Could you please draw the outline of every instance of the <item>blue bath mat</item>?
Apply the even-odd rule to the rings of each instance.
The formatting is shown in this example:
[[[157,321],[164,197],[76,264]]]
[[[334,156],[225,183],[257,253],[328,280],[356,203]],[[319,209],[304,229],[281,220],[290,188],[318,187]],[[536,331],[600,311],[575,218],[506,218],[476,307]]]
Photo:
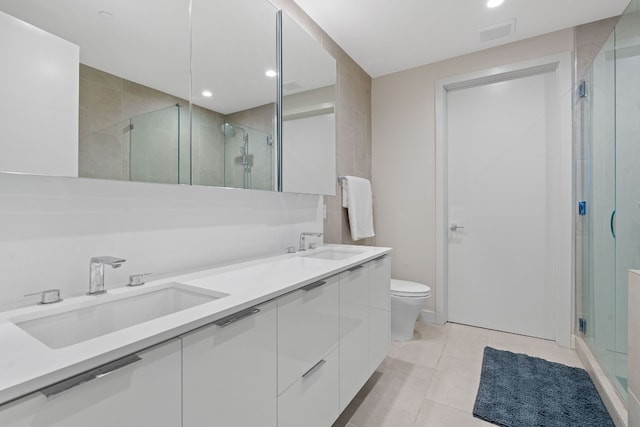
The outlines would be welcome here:
[[[481,380],[473,411],[474,416],[500,426],[511,427],[615,427],[593,383],[585,370],[547,361],[543,359],[485,347],[484,352]]]

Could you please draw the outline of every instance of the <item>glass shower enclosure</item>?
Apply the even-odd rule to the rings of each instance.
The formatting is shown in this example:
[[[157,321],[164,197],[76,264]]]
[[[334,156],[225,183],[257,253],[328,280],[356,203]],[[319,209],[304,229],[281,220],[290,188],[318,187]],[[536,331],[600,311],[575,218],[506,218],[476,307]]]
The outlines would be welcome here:
[[[225,121],[221,128],[224,136],[224,187],[266,190],[274,190],[274,161],[273,138],[270,134],[258,129]]]
[[[577,233],[582,255],[582,267],[578,274],[582,279],[577,323],[590,349],[622,398],[626,401],[628,376],[627,369],[627,274],[628,270],[640,268],[640,173],[637,168],[640,163],[640,82],[637,77],[640,73],[640,0],[633,0],[591,66],[579,91],[578,106],[582,116],[581,127],[582,140],[576,166],[582,186],[581,200],[587,203],[581,208],[577,223]]]
[[[247,114],[240,120],[231,120],[222,114],[196,106],[183,106],[180,102],[135,115],[81,135],[79,151],[79,171],[81,177],[123,180],[139,182],[174,184],[186,184],[274,191],[276,178],[276,151],[274,147],[273,129],[270,122],[273,108],[265,108],[255,114]]]
[[[189,144],[180,141],[188,141],[188,120],[186,129],[184,128],[183,107],[179,104],[171,106],[137,116],[131,117],[129,126],[130,132],[129,163],[129,180],[143,182],[170,183],[174,184],[185,183],[190,183],[190,173]]]
[[[171,106],[130,118],[128,126],[129,134],[129,155],[124,158],[129,161],[129,180],[133,181],[162,183],[207,185],[249,189],[274,190],[274,153],[272,136],[266,132],[248,126],[227,121],[218,122],[216,118],[208,117],[202,114],[195,114],[193,118],[193,137],[190,137],[188,114],[181,105]]]

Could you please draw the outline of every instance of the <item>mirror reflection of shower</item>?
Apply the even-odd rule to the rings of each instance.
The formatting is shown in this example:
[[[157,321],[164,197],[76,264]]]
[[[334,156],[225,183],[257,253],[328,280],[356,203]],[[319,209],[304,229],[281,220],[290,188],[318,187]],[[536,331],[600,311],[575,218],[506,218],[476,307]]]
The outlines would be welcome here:
[[[240,122],[225,118],[217,124],[217,129],[221,130],[224,165],[223,185],[227,187],[260,190],[273,190],[275,179],[274,164],[275,160],[273,137],[260,120],[251,117]],[[254,123],[246,123],[252,119]]]
[[[246,189],[251,188],[251,167],[250,156],[248,150],[249,135],[244,128],[238,126],[234,126],[227,122],[222,125],[222,131],[226,138],[232,138],[236,136],[236,132],[237,130],[242,132],[242,143],[240,147],[241,160],[241,164],[243,168],[243,181],[242,188]]]

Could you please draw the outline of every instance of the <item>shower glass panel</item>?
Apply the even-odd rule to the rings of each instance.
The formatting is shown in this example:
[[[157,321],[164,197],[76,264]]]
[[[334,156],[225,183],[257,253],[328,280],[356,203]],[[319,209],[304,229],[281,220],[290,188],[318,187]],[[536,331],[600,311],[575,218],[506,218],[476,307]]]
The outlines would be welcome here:
[[[224,136],[225,180],[224,186],[228,187],[263,190],[274,190],[274,161],[273,138],[271,134],[247,126],[226,122],[220,128]]]
[[[617,24],[613,33],[594,62],[586,78],[588,88],[586,96],[578,101],[582,112],[582,145],[586,156],[583,161],[583,191],[587,196],[589,209],[586,216],[577,221],[587,230],[582,234],[583,274],[580,316],[586,325],[584,332],[585,339],[603,369],[622,398],[626,400],[628,377],[627,368],[628,300],[627,293],[628,269],[640,269],[640,176],[638,169],[640,158],[640,83],[637,77],[640,73],[640,0],[633,0]]]
[[[189,143],[181,144],[181,134],[184,130],[182,124],[183,107],[178,104],[172,106],[130,118],[130,180],[135,181],[178,184],[190,182]]]
[[[583,276],[585,287],[582,294],[582,318],[585,322],[584,337],[592,352],[621,395],[626,394],[626,385],[622,384],[626,374],[618,369],[618,359],[624,353],[617,339],[616,282],[616,251],[615,224],[616,194],[615,73],[615,35],[612,33],[593,63],[585,78],[586,86],[586,96],[580,99],[583,117],[583,148],[586,158],[582,161],[584,170],[583,183],[587,198],[587,214],[582,220],[587,232],[583,240],[583,255],[587,257],[583,262],[585,269]]]
[[[628,270],[640,268],[640,175],[637,170],[640,159],[640,86],[638,79],[640,72],[640,1],[633,0],[616,26],[616,72],[615,76],[616,86],[616,214],[615,222],[616,240],[616,291],[615,296],[616,313],[615,320],[616,324],[615,373],[622,383],[626,392],[628,312],[627,306]]]
[[[224,117],[218,113],[194,105],[192,112],[192,138],[191,142],[192,178],[192,184],[197,185],[224,187],[224,150],[224,135],[221,131],[224,121]]]

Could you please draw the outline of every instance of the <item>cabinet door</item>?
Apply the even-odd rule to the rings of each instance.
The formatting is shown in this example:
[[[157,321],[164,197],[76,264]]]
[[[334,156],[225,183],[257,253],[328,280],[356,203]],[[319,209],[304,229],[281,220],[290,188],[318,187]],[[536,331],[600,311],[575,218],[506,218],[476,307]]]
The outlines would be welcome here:
[[[183,336],[183,427],[229,426],[247,426],[276,427],[276,322],[277,314],[275,301],[257,307],[259,312],[246,311],[238,314],[239,319],[225,326],[212,325],[187,335]]]
[[[4,427],[138,427],[142,426],[181,427],[181,347],[180,340],[174,340],[137,354],[138,357],[123,358],[113,364],[104,365],[101,371],[96,370],[43,390],[16,401],[0,407],[0,425]],[[78,382],[77,386],[60,391]]]
[[[318,361],[312,369],[299,378],[294,384],[278,397],[278,427],[330,427],[339,415],[339,404],[338,391],[339,387],[338,350],[334,349],[329,355]]]
[[[339,338],[339,278],[335,276],[312,284],[302,289],[288,294],[278,299],[278,394],[280,394],[296,381],[320,360],[338,346]]]
[[[369,375],[373,373],[387,356],[390,342],[390,257],[386,255],[368,263],[369,273],[369,318],[370,322],[369,337]]]
[[[368,269],[365,264],[340,275],[340,411],[342,412],[367,380],[369,376],[369,298]]]

